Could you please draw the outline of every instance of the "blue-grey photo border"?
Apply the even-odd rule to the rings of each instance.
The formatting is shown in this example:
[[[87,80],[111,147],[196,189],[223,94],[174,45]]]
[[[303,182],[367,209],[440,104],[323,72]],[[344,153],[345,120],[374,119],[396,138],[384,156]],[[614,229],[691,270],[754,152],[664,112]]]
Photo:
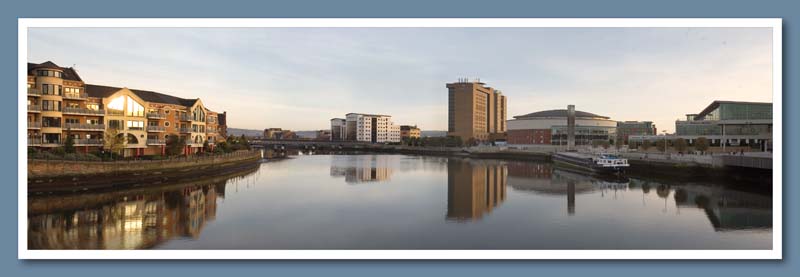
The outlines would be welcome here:
[[[4,116],[0,117],[1,126],[17,128],[17,18],[60,17],[244,17],[248,18],[269,17],[320,17],[417,18],[424,17],[445,18],[449,17],[536,18],[783,18],[783,132],[783,165],[784,169],[783,184],[783,260],[779,261],[407,261],[147,261],[26,261],[17,259],[17,226],[6,226],[0,230],[0,264],[5,276],[50,275],[82,275],[137,276],[145,274],[198,276],[239,275],[308,275],[347,276],[355,274],[392,276],[427,275],[453,275],[462,276],[512,274],[534,274],[546,276],[597,275],[623,275],[672,276],[679,275],[772,276],[792,276],[800,273],[800,262],[796,261],[798,246],[793,236],[797,232],[800,219],[793,213],[798,210],[797,197],[799,193],[797,148],[792,142],[798,138],[798,112],[795,108],[798,103],[798,80],[795,70],[800,64],[797,31],[800,23],[800,1],[690,1],[684,0],[662,1],[621,0],[609,1],[377,1],[158,1],[146,0],[115,3],[109,1],[91,0],[81,2],[40,0],[3,3],[0,9],[0,31],[5,39],[2,44],[0,76],[5,88],[0,106]],[[6,222],[17,222],[17,135],[6,135],[7,146],[1,159],[0,175],[8,180],[0,202],[0,210]]]

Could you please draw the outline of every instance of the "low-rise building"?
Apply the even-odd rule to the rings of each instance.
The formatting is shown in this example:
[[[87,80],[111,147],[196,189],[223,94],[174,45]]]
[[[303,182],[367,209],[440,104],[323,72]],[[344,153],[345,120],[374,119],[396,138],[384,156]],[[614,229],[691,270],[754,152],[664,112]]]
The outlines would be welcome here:
[[[268,128],[263,131],[263,136],[265,139],[282,140],[297,139],[297,137],[296,133],[291,131],[292,130],[284,130],[280,128]]]
[[[723,149],[731,146],[741,150],[756,151],[772,151],[772,103],[758,102],[724,101],[717,100],[711,103],[698,114],[686,114],[686,120],[676,120],[676,134],[667,137],[668,140],[681,138],[686,140],[689,146],[693,146],[697,139],[702,137],[706,139],[711,147]],[[662,136],[631,136],[628,140],[638,143],[645,141],[654,142],[665,138]]]
[[[331,131],[329,130],[318,130],[316,133],[315,139],[318,140],[323,140],[330,141],[331,139]]]
[[[400,127],[400,131],[401,139],[420,138],[421,134],[421,132],[419,128],[415,125],[416,126],[406,125],[401,125]]]
[[[514,117],[514,119],[508,121],[507,143],[519,145],[567,145],[567,134],[568,130],[567,121],[567,117],[568,113],[567,109],[557,109],[536,112]],[[608,117],[582,111],[575,111],[575,145],[591,145],[593,141],[609,141],[615,139],[616,125],[617,123]]]
[[[105,133],[113,129],[125,138],[123,156],[134,156],[164,154],[167,138],[172,135],[181,138],[185,141],[184,154],[204,151],[203,145],[207,141],[212,144],[225,139],[226,131],[225,113],[219,114],[207,108],[200,99],[187,99],[152,91],[100,85],[86,84],[73,68],[61,67],[49,61],[42,63],[28,63],[27,90],[28,147],[49,148],[63,146],[68,135],[73,137],[76,148],[85,152],[94,152],[103,148]],[[221,114],[223,121],[219,120]]]
[[[655,124],[651,121],[621,121],[617,123],[616,133],[617,135],[617,139],[622,141],[623,143],[627,145],[629,136],[633,135],[637,136],[648,135],[657,135],[657,130]]]

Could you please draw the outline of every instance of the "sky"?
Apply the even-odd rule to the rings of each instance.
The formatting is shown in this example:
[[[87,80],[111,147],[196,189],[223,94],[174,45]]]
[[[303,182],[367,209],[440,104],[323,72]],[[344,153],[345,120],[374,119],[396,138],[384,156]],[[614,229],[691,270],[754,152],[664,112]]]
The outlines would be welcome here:
[[[29,28],[28,62],[52,61],[63,67],[74,66],[86,83],[156,91],[184,98],[201,98],[207,107],[218,112],[228,111],[228,127],[254,129],[274,127],[295,130],[329,129],[331,119],[351,112],[389,114],[398,125],[417,125],[423,130],[447,130],[447,83],[463,78],[477,78],[508,96],[508,118],[541,110],[562,109],[572,103],[579,110],[607,116],[614,120],[654,121],[659,130],[675,131],[675,120],[700,111],[715,100],[772,102],[772,36],[770,28]]]

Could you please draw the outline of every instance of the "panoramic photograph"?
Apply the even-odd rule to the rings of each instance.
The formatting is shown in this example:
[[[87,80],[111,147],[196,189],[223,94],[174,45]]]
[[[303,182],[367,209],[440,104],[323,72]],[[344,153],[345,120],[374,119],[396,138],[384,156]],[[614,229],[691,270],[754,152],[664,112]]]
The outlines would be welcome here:
[[[772,250],[777,247],[773,232],[776,195],[773,177],[773,148],[780,136],[773,136],[774,55],[772,27],[445,27],[180,27],[28,27],[26,52],[27,109],[18,115],[27,122],[27,139],[19,146],[27,155],[26,203],[20,213],[26,250],[395,250]]]

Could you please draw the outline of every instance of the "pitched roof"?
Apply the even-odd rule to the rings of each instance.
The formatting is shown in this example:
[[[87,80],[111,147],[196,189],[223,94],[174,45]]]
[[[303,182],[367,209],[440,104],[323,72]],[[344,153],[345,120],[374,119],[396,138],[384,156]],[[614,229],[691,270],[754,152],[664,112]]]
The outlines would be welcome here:
[[[33,72],[36,69],[54,69],[63,71],[62,79],[77,81],[82,81],[82,80],[75,69],[71,67],[67,68],[61,67],[51,61],[47,61],[40,64],[32,63],[28,63],[28,74],[35,75]]]
[[[554,110],[548,110],[536,112],[531,113],[519,116],[515,116],[513,117],[519,119],[534,118],[560,117],[567,117],[567,109],[556,109]],[[609,117],[581,111],[575,110],[575,116],[579,118],[581,117],[586,118],[596,118],[609,119]]]
[[[128,89],[131,91],[144,101],[157,103],[181,105],[189,107],[194,105],[198,99],[186,99],[151,91],[132,89]],[[108,97],[122,89],[118,87],[104,86],[100,85],[86,84],[86,92],[90,98],[91,97],[103,98]]]

